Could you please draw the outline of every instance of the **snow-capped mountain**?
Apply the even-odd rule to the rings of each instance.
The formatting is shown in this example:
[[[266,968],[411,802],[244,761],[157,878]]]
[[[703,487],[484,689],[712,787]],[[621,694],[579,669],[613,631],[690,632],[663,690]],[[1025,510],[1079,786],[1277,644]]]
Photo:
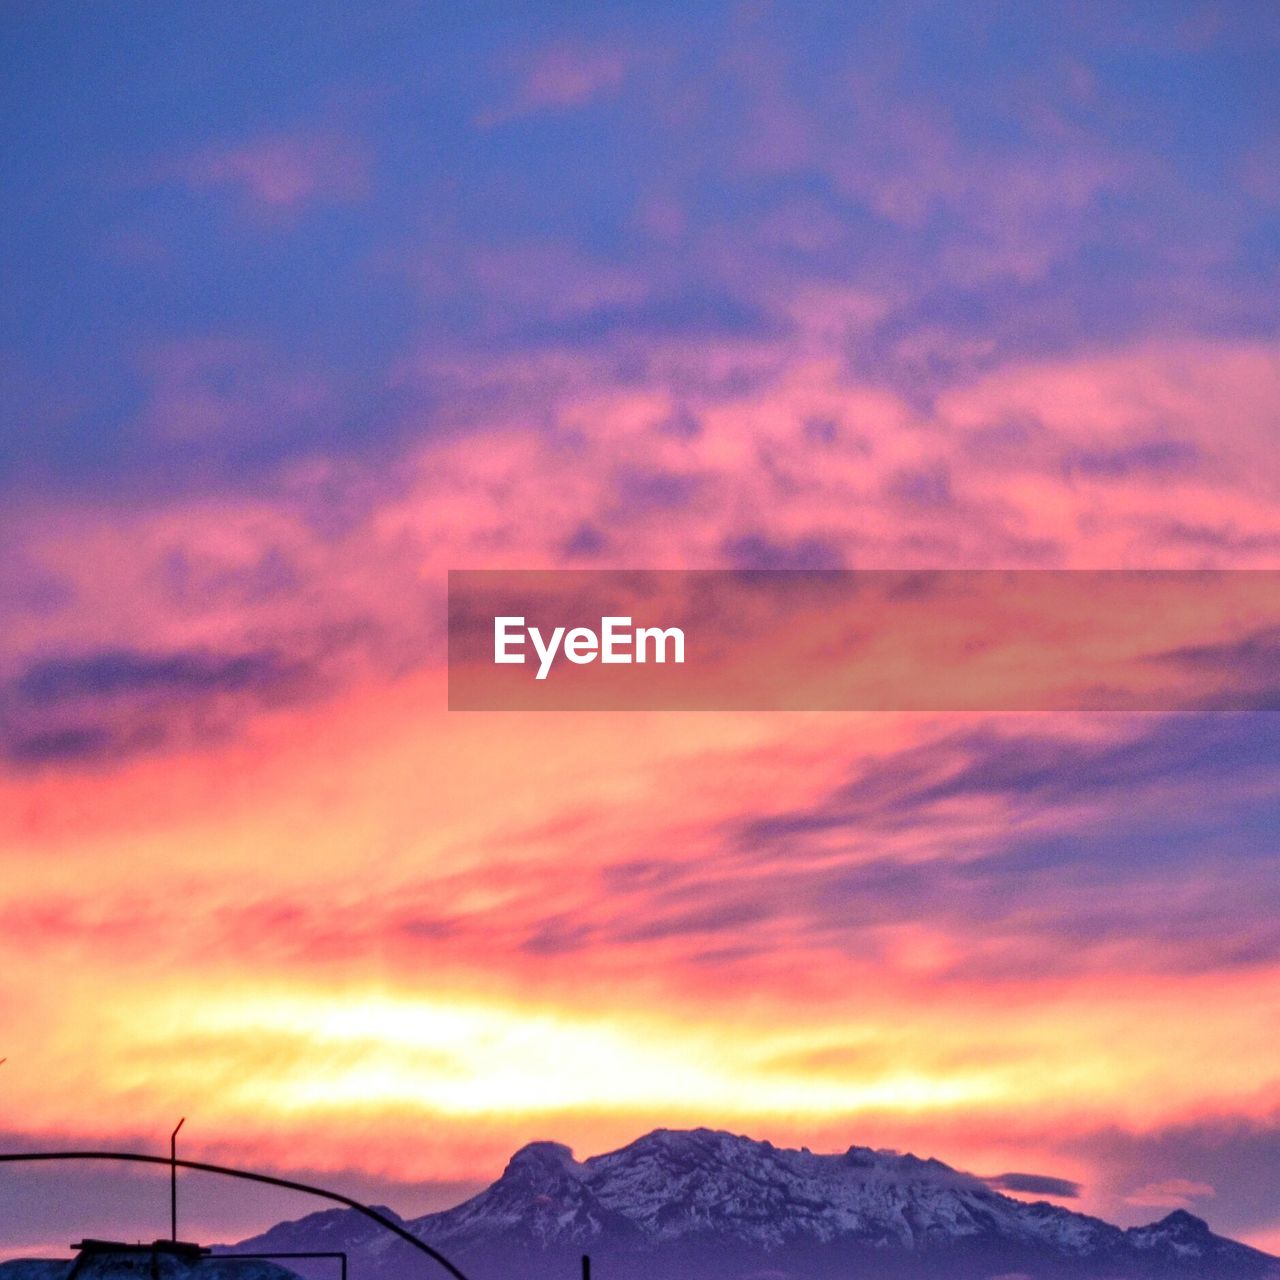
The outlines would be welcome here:
[[[1280,1261],[1212,1233],[1204,1222],[1182,1211],[1148,1226],[1126,1230],[1048,1203],[1026,1203],[1001,1194],[981,1180],[934,1160],[858,1147],[833,1156],[778,1148],[769,1143],[702,1129],[691,1131],[656,1131],[619,1150],[577,1162],[568,1148],[552,1142],[533,1143],[516,1153],[497,1182],[459,1206],[405,1224],[479,1280],[518,1276],[525,1280],[573,1280],[581,1253],[590,1253],[597,1280],[680,1277],[684,1280],[884,1278],[922,1280],[1002,1277],[1038,1280],[1280,1280]],[[427,1273],[428,1264],[351,1212],[335,1211],[280,1225],[238,1249],[346,1248],[351,1254],[354,1280],[379,1280]]]

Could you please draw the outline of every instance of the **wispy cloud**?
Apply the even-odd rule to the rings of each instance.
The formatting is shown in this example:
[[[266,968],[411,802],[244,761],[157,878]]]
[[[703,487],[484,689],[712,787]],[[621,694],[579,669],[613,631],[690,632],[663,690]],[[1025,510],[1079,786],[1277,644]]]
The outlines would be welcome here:
[[[264,134],[244,141],[212,146],[195,153],[181,167],[182,178],[195,190],[226,190],[237,196],[251,213],[286,214],[317,202],[349,203],[364,200],[370,192],[371,172],[367,151],[351,136],[338,131],[304,131]]]
[[[1136,1206],[1174,1209],[1190,1207],[1216,1194],[1214,1188],[1206,1183],[1195,1182],[1184,1178],[1173,1178],[1158,1182],[1149,1183],[1137,1188],[1125,1198],[1128,1203]]]
[[[1080,1196],[1080,1184],[1071,1180],[1046,1175],[1011,1172],[986,1179],[989,1185],[998,1190],[1019,1194],[1034,1195],[1047,1195],[1059,1198],[1074,1199]]]
[[[478,116],[478,125],[488,128],[542,111],[562,111],[581,107],[617,93],[622,87],[632,60],[622,45],[565,40],[553,43],[514,60],[513,77],[515,83],[505,104],[484,109]]]

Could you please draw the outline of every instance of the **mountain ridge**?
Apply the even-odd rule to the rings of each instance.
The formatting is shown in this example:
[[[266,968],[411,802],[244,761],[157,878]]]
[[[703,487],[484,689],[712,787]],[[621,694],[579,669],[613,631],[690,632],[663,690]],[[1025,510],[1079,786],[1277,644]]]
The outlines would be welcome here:
[[[1215,1233],[1200,1219],[1180,1209],[1153,1223],[1126,1229],[1042,1200],[1029,1202],[1005,1195],[980,1178],[932,1158],[855,1146],[831,1155],[791,1149],[712,1129],[655,1130],[616,1150],[577,1160],[569,1147],[552,1141],[529,1143],[514,1153],[496,1182],[456,1207],[406,1221],[406,1225],[481,1280],[517,1273],[534,1280],[573,1276],[578,1254],[591,1253],[601,1277],[679,1276],[689,1280],[735,1280],[764,1273],[801,1280],[862,1276],[927,1280],[1022,1276],[1037,1280],[1280,1280],[1280,1260]],[[339,1247],[351,1251],[354,1280],[388,1280],[403,1268],[403,1246],[377,1236],[354,1214],[338,1210],[277,1227],[232,1249]]]

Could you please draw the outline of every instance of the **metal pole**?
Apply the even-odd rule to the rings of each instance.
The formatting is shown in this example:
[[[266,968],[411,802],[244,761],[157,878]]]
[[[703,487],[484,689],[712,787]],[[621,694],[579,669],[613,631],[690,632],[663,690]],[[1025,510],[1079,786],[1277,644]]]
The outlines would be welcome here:
[[[591,1280],[591,1264],[590,1255],[582,1255],[582,1280]]]
[[[178,1238],[177,1229],[177,1168],[176,1145],[177,1134],[185,1122],[185,1117],[182,1117],[172,1132],[171,1137],[171,1157],[170,1161],[171,1183],[171,1232],[170,1239],[176,1242]]]

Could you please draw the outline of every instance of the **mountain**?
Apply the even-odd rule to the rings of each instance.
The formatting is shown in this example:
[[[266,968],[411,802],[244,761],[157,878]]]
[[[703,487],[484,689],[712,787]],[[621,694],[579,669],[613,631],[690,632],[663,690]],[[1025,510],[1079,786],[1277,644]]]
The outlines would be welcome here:
[[[619,1150],[577,1162],[569,1148],[547,1141],[518,1150],[497,1182],[464,1204],[405,1223],[477,1280],[574,1280],[582,1253],[591,1253],[596,1280],[1018,1280],[1280,1280],[1280,1260],[1214,1234],[1202,1220],[1180,1210],[1151,1225],[1127,1230],[1054,1205],[1018,1201],[936,1160],[858,1147],[832,1156],[788,1149],[701,1128],[693,1131],[657,1130]],[[351,1255],[353,1280],[388,1280],[429,1274],[428,1263],[351,1211],[338,1210],[280,1225],[235,1250],[346,1249]]]

